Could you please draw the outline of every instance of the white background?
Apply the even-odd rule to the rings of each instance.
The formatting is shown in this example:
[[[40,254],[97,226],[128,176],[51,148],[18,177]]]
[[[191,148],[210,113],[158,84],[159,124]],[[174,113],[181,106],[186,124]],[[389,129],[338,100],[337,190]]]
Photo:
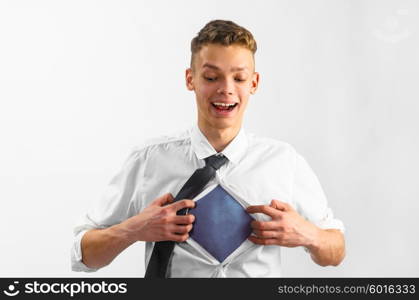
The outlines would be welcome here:
[[[418,138],[419,30],[418,1],[342,1],[295,1],[227,1],[223,0],[201,1],[36,1],[2,0],[0,7],[0,276],[105,276],[144,276],[143,245],[138,243],[126,250],[109,266],[94,274],[76,273],[70,270],[70,254],[73,224],[100,196],[106,185],[121,166],[131,148],[144,139],[184,129],[196,121],[194,94],[186,90],[183,77],[190,58],[190,40],[211,19],[230,19],[252,31],[258,43],[256,67],[262,76],[259,91],[251,99],[246,118],[246,131],[288,141],[305,157],[320,179],[335,215],[344,221],[346,227],[347,257],[341,266],[323,268],[314,264],[301,248],[286,249],[283,258],[284,276],[387,276],[419,276],[419,222],[417,216],[419,209],[419,143]]]

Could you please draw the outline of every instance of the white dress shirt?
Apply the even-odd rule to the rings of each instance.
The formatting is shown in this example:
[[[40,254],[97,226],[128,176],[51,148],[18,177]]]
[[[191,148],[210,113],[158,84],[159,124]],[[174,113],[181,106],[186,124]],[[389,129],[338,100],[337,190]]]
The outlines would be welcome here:
[[[194,199],[196,201],[219,184],[227,191],[244,207],[252,205],[269,205],[273,198],[288,203],[309,221],[323,229],[335,228],[344,231],[343,222],[334,218],[318,179],[302,156],[298,154],[292,146],[284,142],[248,134],[242,128],[239,133],[222,152],[228,158],[228,162],[217,171],[214,179],[209,182],[203,192]],[[98,270],[90,268],[83,264],[80,243],[83,234],[88,230],[94,228],[105,228],[121,222],[139,213],[156,198],[170,191],[174,198],[183,185],[196,169],[205,166],[204,158],[217,153],[196,125],[194,127],[177,135],[152,140],[133,150],[125,162],[122,168],[110,182],[99,205],[88,212],[78,226],[74,229],[75,237],[71,253],[72,270],[90,272]],[[170,277],[281,277],[281,247],[276,245],[262,246],[246,240],[221,263],[214,258],[190,238],[185,242],[176,244],[171,265],[169,271]],[[151,255],[154,243],[147,241],[145,260],[146,266]],[[256,220],[270,220],[269,216],[262,214],[252,214]]]

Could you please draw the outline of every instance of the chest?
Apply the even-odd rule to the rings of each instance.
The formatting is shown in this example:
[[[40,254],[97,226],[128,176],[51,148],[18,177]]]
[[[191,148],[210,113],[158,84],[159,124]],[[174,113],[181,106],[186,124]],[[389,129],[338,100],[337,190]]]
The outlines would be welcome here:
[[[267,205],[274,199],[290,203],[290,198],[293,180],[294,170],[291,159],[282,156],[265,154],[262,158],[257,152],[252,155],[248,155],[237,164],[229,163],[219,169],[215,177],[209,184],[214,185],[218,184],[224,187],[228,191],[244,206],[253,205]],[[154,168],[150,168],[139,180],[143,181],[141,193],[143,194],[143,199],[146,203],[166,193],[171,193],[175,197],[183,185],[196,169],[202,167],[202,162],[186,157],[180,157],[176,160],[166,160],[162,156]]]

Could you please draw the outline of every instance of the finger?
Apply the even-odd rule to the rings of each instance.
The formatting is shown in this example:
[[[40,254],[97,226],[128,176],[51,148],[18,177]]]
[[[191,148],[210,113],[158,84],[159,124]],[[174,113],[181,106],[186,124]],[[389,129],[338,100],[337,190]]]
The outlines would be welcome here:
[[[259,230],[255,229],[253,232],[257,238],[266,239],[270,239],[277,238],[277,231],[269,230]]]
[[[175,202],[169,205],[174,211],[176,211],[180,210],[184,208],[191,208],[195,207],[195,202],[192,200],[186,199]]]
[[[195,216],[191,214],[187,214],[189,215],[177,215],[173,217],[173,223],[179,225],[187,225],[192,224],[195,220]]]
[[[157,198],[152,201],[151,205],[160,206],[164,206],[164,205],[172,202],[174,198],[173,197],[170,193],[167,193]]]
[[[291,206],[287,203],[279,201],[280,200],[273,199],[271,202],[270,206],[278,210],[287,211],[291,209]]]
[[[262,230],[280,230],[281,228],[280,224],[276,221],[252,221],[251,224],[250,224],[253,229]]]
[[[269,239],[254,237],[256,236],[249,236],[248,239],[249,240],[254,243],[256,244],[263,245],[273,245],[277,244],[277,240],[273,238],[267,238]]]
[[[174,225],[173,229],[173,233],[178,234],[185,234],[191,231],[192,229],[192,225],[190,224],[188,225]]]
[[[170,239],[171,241],[180,242],[184,242],[189,238],[189,234],[187,233],[183,234],[172,234],[170,235]]]
[[[263,213],[271,217],[272,218],[280,217],[281,215],[281,211],[272,207],[265,205],[257,205],[255,206],[250,206],[246,208],[246,211],[249,213]]]

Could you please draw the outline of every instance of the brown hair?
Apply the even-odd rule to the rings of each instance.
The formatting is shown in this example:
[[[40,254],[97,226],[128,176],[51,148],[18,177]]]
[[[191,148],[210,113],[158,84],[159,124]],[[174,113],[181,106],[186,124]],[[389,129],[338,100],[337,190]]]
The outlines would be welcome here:
[[[234,44],[240,45],[251,51],[254,56],[257,49],[257,45],[255,40],[251,32],[244,28],[231,21],[225,20],[213,20],[206,24],[199,32],[197,36],[192,39],[191,44],[191,67],[193,66],[193,62],[195,54],[201,50],[204,45],[211,44],[219,44],[225,46],[236,45]]]

